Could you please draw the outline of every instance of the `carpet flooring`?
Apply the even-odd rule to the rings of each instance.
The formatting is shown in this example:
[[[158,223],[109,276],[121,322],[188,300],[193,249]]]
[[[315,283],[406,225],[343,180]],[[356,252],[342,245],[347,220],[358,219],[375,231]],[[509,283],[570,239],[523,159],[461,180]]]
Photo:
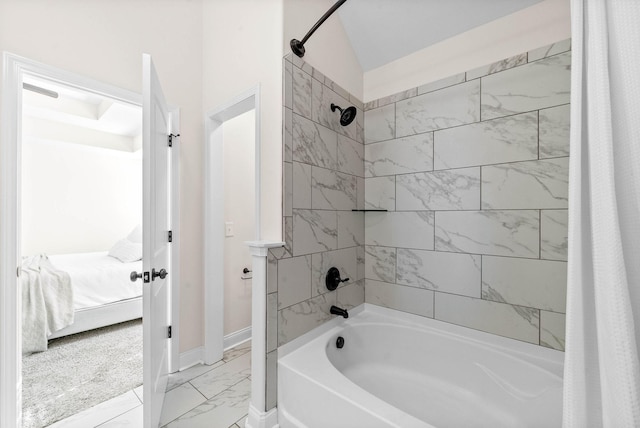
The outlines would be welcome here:
[[[23,428],[41,428],[124,393],[137,387],[142,384],[143,368],[143,345],[142,320],[135,320],[57,339],[51,340],[47,351],[33,354],[23,357]]]

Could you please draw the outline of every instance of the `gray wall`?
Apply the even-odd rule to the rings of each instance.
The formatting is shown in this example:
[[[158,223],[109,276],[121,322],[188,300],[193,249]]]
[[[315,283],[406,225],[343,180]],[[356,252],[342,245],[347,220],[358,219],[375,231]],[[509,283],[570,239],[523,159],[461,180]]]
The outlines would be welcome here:
[[[566,285],[570,63],[570,40],[558,43],[365,104],[365,207],[389,209],[388,213],[365,213],[365,285],[367,302],[562,350],[564,346]]]

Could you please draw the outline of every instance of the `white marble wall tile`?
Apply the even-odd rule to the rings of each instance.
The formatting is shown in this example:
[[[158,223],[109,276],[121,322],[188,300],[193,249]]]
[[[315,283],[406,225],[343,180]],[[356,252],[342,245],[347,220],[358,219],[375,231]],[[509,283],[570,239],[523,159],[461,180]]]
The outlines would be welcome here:
[[[372,245],[394,247],[426,249],[434,249],[434,213],[423,211],[421,212],[369,212],[365,214],[365,241],[366,245]]]
[[[278,315],[278,293],[267,294],[267,300],[266,327],[267,330],[266,335],[266,347],[267,352],[271,352],[277,348],[278,327],[277,323]]]
[[[365,144],[381,141],[388,140],[395,138],[395,104],[391,104],[386,106],[369,110],[364,113],[365,124],[365,132],[364,139]]]
[[[435,319],[479,330],[536,344],[539,342],[539,329],[540,323],[539,310],[494,302],[451,294],[435,292]]]
[[[417,88],[412,88],[407,90],[391,95],[381,98],[377,100],[378,102],[377,106],[380,107],[400,101],[413,97],[417,96]]]
[[[357,281],[361,280],[365,278],[365,248],[363,244],[362,246],[356,247],[357,272],[357,276],[356,279]]]
[[[293,217],[283,217],[283,224],[284,238],[285,244],[284,249],[286,252],[285,257],[280,257],[282,258],[291,257],[293,253]]]
[[[337,305],[342,308],[346,309],[350,309],[358,306],[365,302],[365,291],[364,280],[360,280],[337,289]]]
[[[528,52],[528,61],[531,62],[554,55],[568,51],[571,49],[571,39],[567,39],[555,43],[550,45],[545,46],[532,50]]]
[[[357,200],[357,184],[356,177],[351,175],[341,173],[334,171],[316,167],[312,167],[312,209],[342,210],[350,210],[356,208]]]
[[[311,119],[312,85],[312,79],[310,75],[304,72],[299,67],[293,67],[293,112],[303,116],[306,118]]]
[[[370,144],[364,146],[364,161],[365,177],[371,177],[426,171],[433,170],[433,133],[425,133],[408,137]]]
[[[279,347],[333,318],[334,316],[329,313],[330,307],[336,304],[336,293],[325,293],[313,298],[279,311],[279,316],[278,320],[279,326]]]
[[[302,256],[279,260],[278,265],[278,309],[284,308],[308,299],[312,296],[311,281],[311,276],[312,256]]]
[[[356,125],[356,141],[362,144],[364,144],[364,136],[365,132],[364,131],[364,121],[365,115],[363,110],[359,109],[358,108],[355,121]]]
[[[336,213],[331,211],[311,210],[293,210],[293,255],[300,255],[337,249],[337,218]]]
[[[266,393],[265,400],[266,410],[268,411],[275,407],[277,403],[277,350],[273,350],[268,352],[266,356]]]
[[[391,283],[395,282],[396,272],[396,249],[394,248],[373,246],[365,246],[365,278],[370,279],[378,280]]]
[[[441,211],[435,213],[435,250],[482,254],[537,258],[539,254],[539,212],[535,210],[515,210],[511,211]]]
[[[561,260],[566,261],[568,252],[568,210],[541,210],[541,251],[540,256],[542,259],[555,260]]]
[[[546,109],[540,110],[539,114],[540,128],[540,159],[547,158],[569,156],[570,120],[570,105],[567,104]]]
[[[517,258],[482,256],[482,299],[565,313],[566,304],[567,262]]]
[[[325,86],[326,86],[334,92],[335,92],[346,100],[350,100],[351,96],[351,94],[346,90],[327,77],[325,77],[325,81],[324,82]]]
[[[337,135],[334,131],[295,114],[293,116],[293,160],[329,169],[336,169],[337,162],[336,158],[337,154]]]
[[[283,58],[283,71],[284,69],[283,78],[283,104],[286,108],[291,109],[293,108],[293,66],[291,62]]]
[[[267,293],[272,293],[277,292],[277,264],[278,260],[273,253],[273,249],[270,249],[267,255]]]
[[[326,274],[331,267],[336,267],[340,272],[341,279],[349,278],[351,283],[356,281],[357,273],[356,247],[314,254],[312,256],[312,295],[315,296],[331,291],[326,288]]]
[[[313,72],[313,67],[307,63],[301,58],[295,55],[291,55],[293,56],[291,57],[293,65],[301,69],[305,72],[311,76]]]
[[[283,216],[292,216],[293,200],[293,177],[292,164],[287,162],[283,163]]]
[[[482,209],[517,209],[540,208],[568,208],[568,185],[569,157],[535,161],[520,162],[482,167]]]
[[[482,78],[482,119],[485,120],[554,106],[568,103],[570,96],[570,53],[564,53],[488,76]]]
[[[461,83],[465,82],[465,72],[434,81],[418,87],[418,95],[430,92]]]
[[[292,256],[291,252],[286,248],[285,247],[287,246],[282,246],[284,247],[279,247],[270,249],[270,253],[277,259],[280,260],[278,259],[288,258]],[[292,217],[283,217],[283,222],[284,224],[284,220]]]
[[[360,177],[364,177],[364,145],[356,141],[342,135],[338,133],[337,148],[337,169],[342,172]]]
[[[545,311],[541,311],[541,320],[540,345],[562,351],[565,351],[565,330],[566,316],[563,314]]]
[[[477,255],[403,249],[399,248],[397,252],[397,283],[410,286],[479,298],[481,297],[481,257]]]
[[[326,81],[331,82],[329,79],[327,79],[325,75],[315,68],[313,68],[311,74],[313,78],[323,83],[327,84]]]
[[[352,94],[349,94],[349,99],[352,104],[358,109],[364,111],[364,103]]]
[[[283,157],[285,162],[291,162],[293,158],[292,156],[293,148],[293,135],[292,131],[293,125],[293,114],[291,109],[287,108],[283,108],[283,117],[284,123],[283,130],[284,152]]]
[[[386,209],[390,211],[395,211],[395,180],[395,176],[391,176],[387,177],[365,178],[365,209]]]
[[[357,205],[356,209],[360,209],[361,210],[365,208],[365,179],[361,177],[357,177],[356,179],[357,187]]]
[[[364,245],[365,235],[365,222],[364,213],[359,212],[337,211],[338,231],[338,248],[344,248]]]
[[[402,211],[417,210],[471,210],[480,208],[480,167],[455,169],[413,174],[400,175],[396,177],[396,210]]]
[[[293,197],[292,204],[293,208],[297,208],[310,209],[312,205],[311,202],[311,195],[312,175],[311,173],[312,167],[309,165],[297,162],[293,162],[292,170],[293,178]]]
[[[466,72],[466,79],[471,80],[502,71],[527,63],[527,52],[522,54],[518,55],[508,58],[471,70]]]
[[[532,112],[438,131],[434,132],[434,170],[509,162],[538,159],[538,117],[536,112]]]
[[[412,98],[396,103],[396,137],[411,135],[480,121],[480,82],[476,80],[449,87]]]
[[[414,314],[433,318],[434,291],[422,289],[378,281],[367,279],[365,282],[365,302],[376,305]]]
[[[368,102],[364,104],[364,108],[363,108],[365,112],[369,110],[374,109],[378,107],[378,101],[377,99]]]
[[[340,125],[340,113],[337,109],[335,112],[331,111],[331,105],[332,103],[344,109],[350,106],[348,101],[330,89],[318,80],[313,79],[312,84],[312,120],[356,141],[357,138],[355,121],[347,126]],[[362,111],[358,111],[357,114],[362,114]]]

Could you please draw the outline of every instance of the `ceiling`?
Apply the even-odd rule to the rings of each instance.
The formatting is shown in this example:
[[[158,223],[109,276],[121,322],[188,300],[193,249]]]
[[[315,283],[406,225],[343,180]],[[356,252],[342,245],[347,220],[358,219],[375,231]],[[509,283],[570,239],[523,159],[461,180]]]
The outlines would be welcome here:
[[[348,0],[338,11],[345,30],[362,68],[365,72],[381,66],[446,39],[538,3],[543,0]]]
[[[118,101],[113,99],[33,76],[25,76],[24,83],[58,94],[56,98],[29,90],[23,90],[23,132],[27,139],[42,141],[53,141],[78,144],[128,152],[135,152],[141,149],[142,115],[141,107]]]

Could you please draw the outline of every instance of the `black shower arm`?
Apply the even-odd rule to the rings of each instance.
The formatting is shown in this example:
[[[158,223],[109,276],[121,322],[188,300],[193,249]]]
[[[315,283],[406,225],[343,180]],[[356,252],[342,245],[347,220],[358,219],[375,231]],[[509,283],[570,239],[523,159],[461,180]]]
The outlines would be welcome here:
[[[290,40],[293,48],[294,42],[302,49],[302,54],[299,54],[294,48],[294,52],[301,57],[304,55],[304,51],[303,46],[306,42],[321,25],[343,4],[348,0],[338,0],[315,24],[306,34],[300,42],[295,39]]]

